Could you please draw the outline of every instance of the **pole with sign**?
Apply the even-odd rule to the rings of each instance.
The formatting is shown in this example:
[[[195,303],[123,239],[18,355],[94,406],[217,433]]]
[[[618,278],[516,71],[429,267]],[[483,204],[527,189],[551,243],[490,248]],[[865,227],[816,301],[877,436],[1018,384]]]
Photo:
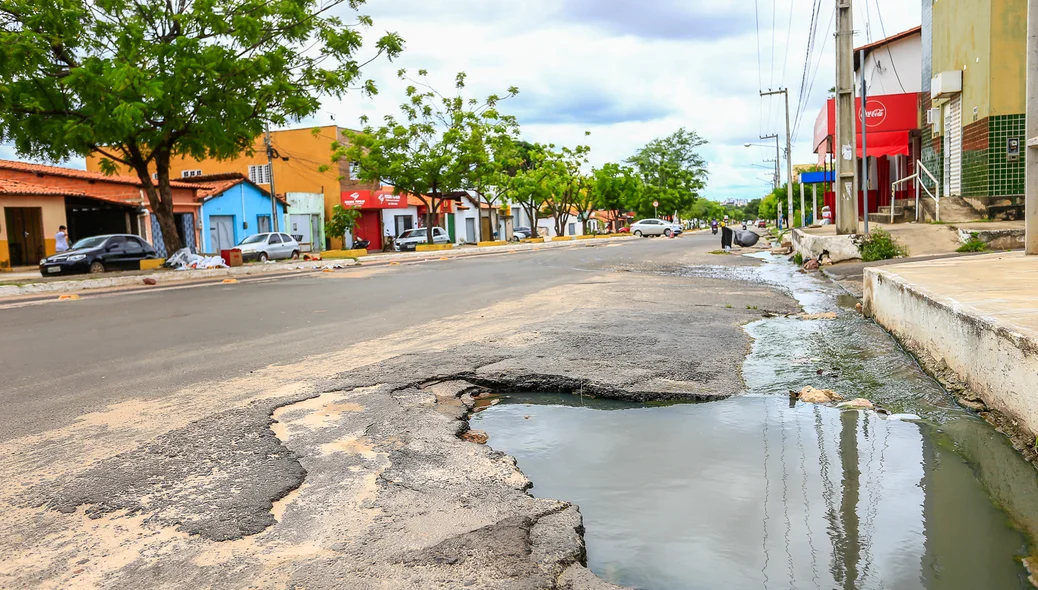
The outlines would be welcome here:
[[[653,201],[654,213],[654,217],[658,219],[658,210],[659,202],[656,200]]]

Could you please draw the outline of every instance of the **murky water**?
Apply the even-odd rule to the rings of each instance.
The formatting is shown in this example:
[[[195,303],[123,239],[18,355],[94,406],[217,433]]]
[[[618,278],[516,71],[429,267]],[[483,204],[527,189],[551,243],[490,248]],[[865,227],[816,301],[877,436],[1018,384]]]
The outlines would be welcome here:
[[[826,283],[791,271],[791,265],[771,260],[758,269],[737,269],[740,279],[776,283],[794,294],[808,312],[837,311],[837,320],[768,319],[746,326],[756,341],[743,369],[748,393],[722,402],[655,407],[562,395],[516,395],[471,418],[474,426],[490,433],[492,447],[517,457],[521,469],[535,484],[532,494],[574,501],[584,513],[590,568],[605,579],[628,586],[655,590],[685,588],[1030,588],[1021,559],[1030,552],[1027,537],[1038,538],[1038,478],[1033,467],[1018,456],[1001,434],[959,407],[883,331],[847,308],[854,306]],[[884,420],[875,413],[847,412],[800,404],[790,409],[787,392],[807,384],[834,389],[849,397],[866,397],[896,412],[913,412],[925,418],[919,423]],[[697,269],[688,273],[727,273],[732,269]]]

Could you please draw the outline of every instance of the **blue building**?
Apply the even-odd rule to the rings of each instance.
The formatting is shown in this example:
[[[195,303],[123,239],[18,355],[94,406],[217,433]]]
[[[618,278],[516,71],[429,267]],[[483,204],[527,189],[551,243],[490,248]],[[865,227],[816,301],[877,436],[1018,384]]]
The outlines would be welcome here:
[[[250,235],[272,231],[273,226],[270,193],[252,182],[240,173],[225,173],[185,178],[179,180],[207,186],[198,192],[198,198],[201,202],[202,240],[199,250],[204,253],[217,254],[222,250],[232,248]],[[279,226],[285,218],[286,202],[279,198],[276,203]]]

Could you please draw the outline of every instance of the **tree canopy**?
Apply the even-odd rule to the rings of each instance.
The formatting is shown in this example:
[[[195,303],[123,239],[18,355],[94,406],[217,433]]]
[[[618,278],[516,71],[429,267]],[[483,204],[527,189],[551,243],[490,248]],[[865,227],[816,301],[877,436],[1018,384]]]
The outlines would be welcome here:
[[[687,210],[700,196],[700,191],[705,188],[708,177],[706,161],[698,152],[698,148],[708,143],[695,132],[682,128],[667,137],[654,139],[625,161],[637,171],[645,189],[631,205],[642,216],[654,215],[653,201],[659,201],[659,211],[671,212]]]
[[[301,120],[318,112],[321,96],[337,96],[354,89],[374,94],[375,83],[361,80],[363,66],[380,55],[394,58],[404,46],[397,34],[386,34],[373,43],[374,52],[365,63],[355,58],[362,46],[362,29],[372,25],[370,18],[359,15],[350,23],[332,13],[341,6],[360,7],[364,0],[63,0],[55,3],[36,0],[4,0],[0,5],[0,139],[12,142],[20,155],[55,160],[101,153],[103,170],[111,173],[120,163],[136,171],[159,223],[166,246],[174,250],[182,245],[173,219],[169,172],[170,159],[179,156],[224,159],[249,151],[266,126]]]

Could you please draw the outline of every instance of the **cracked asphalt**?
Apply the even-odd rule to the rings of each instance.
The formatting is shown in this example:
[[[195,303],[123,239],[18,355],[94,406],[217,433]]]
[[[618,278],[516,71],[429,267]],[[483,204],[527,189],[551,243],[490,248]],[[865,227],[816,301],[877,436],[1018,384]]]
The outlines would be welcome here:
[[[473,398],[486,391],[560,391],[641,401],[722,399],[742,391],[741,367],[750,343],[741,326],[767,311],[796,312],[794,300],[768,287],[683,273],[691,265],[757,265],[747,257],[710,255],[716,240],[708,234],[402,266],[241,284],[104,296],[71,303],[0,309],[4,413],[0,417],[0,543],[0,587],[213,588],[611,588],[587,570],[580,508],[561,499],[537,499],[526,493],[531,484],[507,454],[460,439]]]

